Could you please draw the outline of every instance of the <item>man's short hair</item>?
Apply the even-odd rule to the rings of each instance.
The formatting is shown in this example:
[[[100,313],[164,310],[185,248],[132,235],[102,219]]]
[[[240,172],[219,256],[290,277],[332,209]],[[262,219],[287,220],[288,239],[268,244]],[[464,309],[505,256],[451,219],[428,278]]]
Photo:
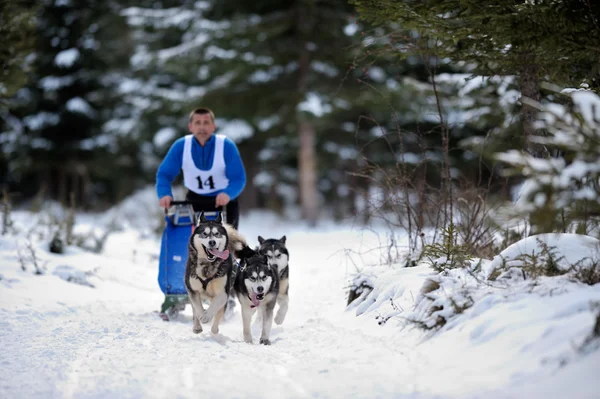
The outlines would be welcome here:
[[[197,114],[198,115],[200,115],[209,114],[213,123],[215,122],[215,117],[213,112],[211,109],[203,107],[200,107],[196,108],[192,111],[191,112],[189,116],[189,122],[193,121],[193,116]]]

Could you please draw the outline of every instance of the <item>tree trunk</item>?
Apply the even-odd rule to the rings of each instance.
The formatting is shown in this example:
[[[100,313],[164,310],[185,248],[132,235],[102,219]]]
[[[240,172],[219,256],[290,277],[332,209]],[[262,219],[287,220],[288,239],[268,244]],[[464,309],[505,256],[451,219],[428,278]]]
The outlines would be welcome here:
[[[536,130],[533,124],[537,117],[537,109],[528,103],[526,99],[531,99],[538,103],[541,99],[541,92],[540,94],[538,71],[535,56],[531,51],[523,51],[521,54],[520,77],[520,89],[522,97],[522,112],[521,110],[524,132],[524,148],[528,153],[537,158],[544,158],[549,156],[547,149],[542,145],[531,141],[533,136],[538,135],[543,135],[543,131]]]
[[[299,142],[298,162],[300,201],[303,218],[308,221],[312,226],[316,225],[318,214],[318,196],[316,182],[317,178],[316,173],[315,134],[314,125],[303,116],[301,111],[296,111]],[[308,48],[309,44],[305,37],[312,24],[309,7],[315,4],[304,4],[300,3],[297,9],[296,24],[299,33],[298,42],[300,51],[299,58],[299,64],[297,88],[297,97],[300,102],[304,101],[308,90],[308,78],[310,63],[310,56]]]
[[[527,98],[539,103],[541,96],[539,85],[538,72],[534,53],[525,50],[521,55],[520,84],[520,88],[522,96],[522,114],[524,134],[524,149],[531,155],[537,158],[548,158],[550,155],[547,149],[543,145],[533,142],[532,138],[537,135],[544,135],[544,131],[535,129],[534,123],[537,118],[537,109],[527,102]],[[556,216],[556,212],[549,207],[533,211],[529,216],[530,230],[529,235],[551,232],[554,231]]]
[[[316,186],[315,132],[312,124],[307,121],[300,121],[298,125],[298,130],[300,142],[298,159],[299,161],[299,176],[300,196],[303,218],[308,221],[311,225],[316,225],[318,214],[318,198]]]

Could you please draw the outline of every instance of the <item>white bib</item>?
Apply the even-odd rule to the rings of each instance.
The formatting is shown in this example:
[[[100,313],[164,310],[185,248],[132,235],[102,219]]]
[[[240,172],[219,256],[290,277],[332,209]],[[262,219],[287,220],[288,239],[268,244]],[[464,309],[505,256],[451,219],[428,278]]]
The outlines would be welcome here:
[[[225,175],[226,167],[224,157],[224,146],[225,136],[219,134],[215,134],[215,148],[212,166],[210,170],[202,170],[197,168],[192,158],[192,140],[196,140],[192,134],[185,136],[185,140],[183,152],[182,166],[184,182],[184,186],[191,191],[197,194],[206,195],[222,190],[228,187],[229,181]]]

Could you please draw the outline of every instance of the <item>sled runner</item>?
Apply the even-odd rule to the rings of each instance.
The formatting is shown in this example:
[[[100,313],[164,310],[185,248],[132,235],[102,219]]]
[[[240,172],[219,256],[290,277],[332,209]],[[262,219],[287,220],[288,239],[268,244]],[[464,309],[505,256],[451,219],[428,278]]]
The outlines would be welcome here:
[[[159,285],[163,293],[167,296],[163,308],[169,308],[176,304],[187,302],[187,293],[184,282],[185,270],[188,252],[188,242],[199,216],[199,212],[194,212],[193,206],[197,202],[189,201],[172,201],[172,211],[165,211],[165,218],[166,224],[161,241],[161,248],[159,262],[159,272],[158,279]],[[216,219],[221,212],[223,219],[225,219],[225,210],[208,210],[203,212],[207,219],[212,220]],[[167,310],[162,308],[161,312],[165,312]]]

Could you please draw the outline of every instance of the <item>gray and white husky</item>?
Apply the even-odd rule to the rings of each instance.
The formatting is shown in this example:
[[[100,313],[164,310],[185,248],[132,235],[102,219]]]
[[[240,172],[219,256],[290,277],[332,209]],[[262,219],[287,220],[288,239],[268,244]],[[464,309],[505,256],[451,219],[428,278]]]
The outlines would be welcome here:
[[[267,257],[268,264],[277,271],[279,280],[279,292],[277,298],[277,302],[279,306],[277,313],[274,319],[276,324],[281,325],[285,318],[288,310],[289,302],[289,253],[286,244],[286,237],[285,235],[279,239],[268,239],[258,236],[259,245],[258,252]]]
[[[241,267],[236,277],[234,288],[240,304],[242,316],[244,341],[248,343],[252,343],[251,323],[252,317],[258,309],[260,313],[262,324],[262,329],[259,344],[270,345],[270,333],[272,325],[274,309],[279,290],[279,280],[277,272],[268,264],[267,257],[258,253],[247,247],[246,247],[242,256]]]
[[[207,220],[202,212],[188,245],[188,256],[185,274],[185,284],[193,312],[193,333],[203,332],[201,323],[208,323],[214,318],[211,330],[213,334],[219,333],[219,324],[226,309],[228,297],[234,281],[233,259],[230,253],[236,254],[243,248],[247,246],[245,240],[232,226],[222,223],[222,218],[220,214],[215,220]],[[211,303],[205,311],[202,300],[208,299]]]

